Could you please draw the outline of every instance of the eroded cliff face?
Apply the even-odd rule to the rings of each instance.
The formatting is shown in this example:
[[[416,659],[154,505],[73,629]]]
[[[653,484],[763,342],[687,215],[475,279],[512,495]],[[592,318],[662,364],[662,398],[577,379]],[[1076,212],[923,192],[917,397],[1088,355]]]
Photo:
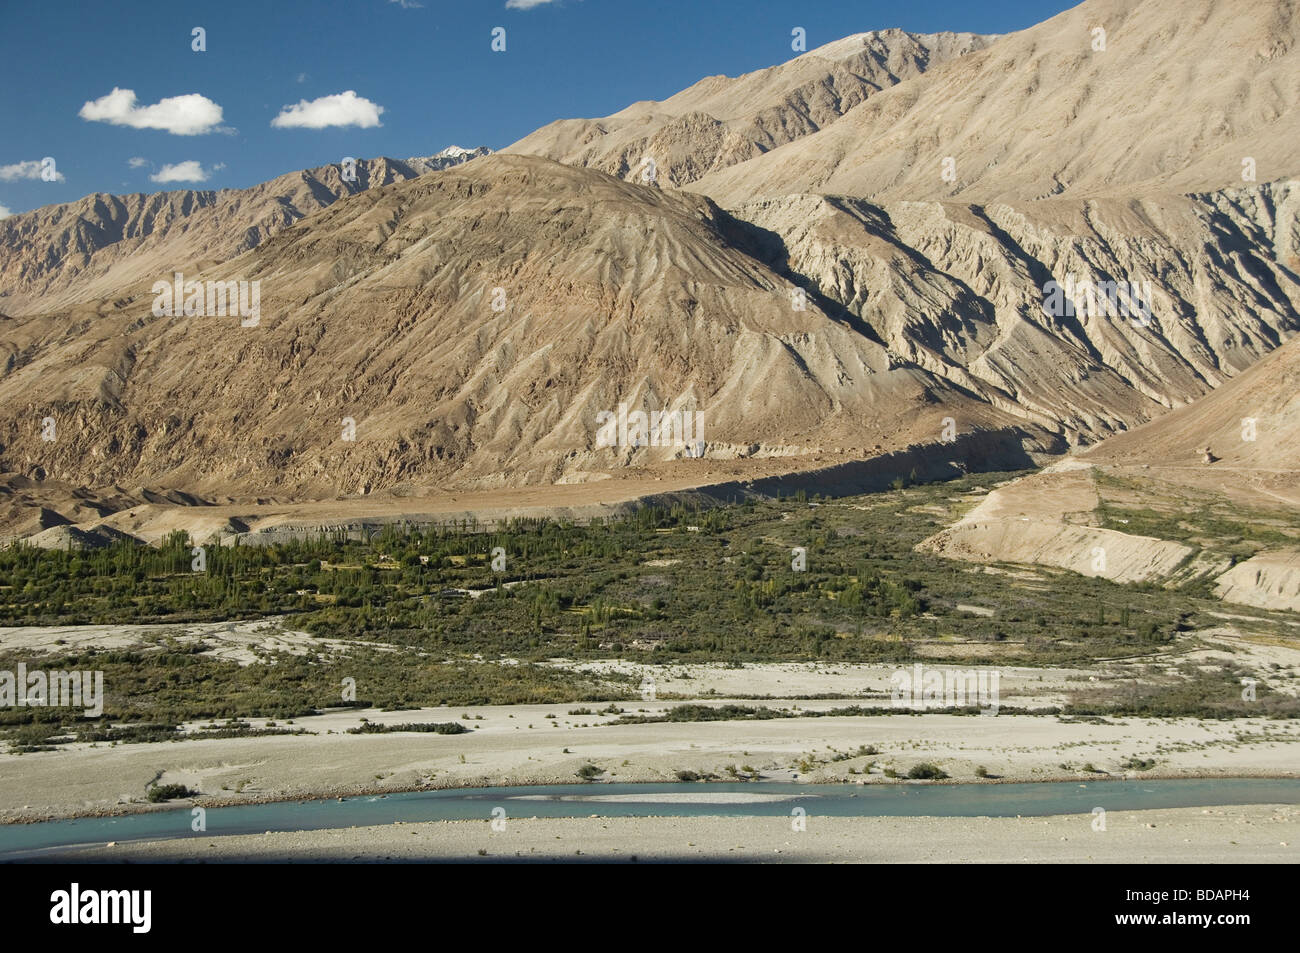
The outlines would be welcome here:
[[[1293,514],[1300,505],[1300,339],[1295,337],[1204,398],[1038,472],[996,489],[960,520],[925,541],[920,548],[946,557],[974,562],[1041,564],[1118,581],[1176,585],[1197,579],[1209,580],[1214,592],[1227,601],[1273,609],[1300,609],[1300,537]],[[1156,534],[1138,532],[1134,524],[1155,530]]]
[[[933,202],[903,202],[877,206],[858,199],[803,195],[741,206],[732,213],[756,229],[772,264],[819,298],[827,299],[861,322],[897,356],[979,396],[1001,410],[1064,432],[1071,441],[1091,442],[1199,398],[1300,330],[1300,283],[1285,251],[1294,246],[1300,183],[1285,182],[1213,193],[1122,202],[1057,200],[985,207]],[[1118,301],[1088,291],[1119,286]]]
[[[1300,549],[1260,554],[1238,564],[1215,579],[1215,593],[1223,600],[1262,608],[1283,609],[1300,612]]]

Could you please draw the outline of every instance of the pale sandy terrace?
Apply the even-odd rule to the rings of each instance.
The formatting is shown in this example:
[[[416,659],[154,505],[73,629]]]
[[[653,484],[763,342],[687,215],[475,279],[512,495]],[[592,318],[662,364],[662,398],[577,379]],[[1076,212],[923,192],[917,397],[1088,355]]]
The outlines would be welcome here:
[[[69,653],[95,649],[123,649],[141,647],[170,638],[181,644],[206,643],[207,647],[200,654],[248,665],[280,652],[296,655],[346,653],[350,646],[362,645],[382,651],[396,651],[391,644],[320,638],[307,633],[284,628],[276,617],[256,620],[170,624],[120,624],[0,627],[0,649],[17,652],[48,653]]]
[[[1198,632],[1206,646],[1178,655],[1160,657],[1144,655],[1095,663],[1086,667],[1032,667],[989,663],[977,665],[926,656],[920,660],[924,668],[945,671],[996,670],[1001,706],[1036,708],[1065,705],[1071,692],[1136,679],[1149,679],[1153,672],[1166,672],[1186,662],[1215,666],[1231,661],[1259,672],[1272,690],[1293,695],[1300,694],[1300,647],[1261,637],[1245,637],[1230,624]],[[912,672],[915,663],[786,662],[753,664],[730,668],[715,663],[653,665],[626,659],[577,662],[557,660],[547,664],[595,674],[619,673],[631,677],[633,686],[650,685],[658,697],[690,698],[731,697],[759,700],[838,695],[848,704],[887,704],[896,672]]]
[[[334,830],[211,837],[201,833],[169,840],[78,849],[61,855],[63,859],[94,862],[202,860],[208,862],[265,861],[318,861],[395,862],[428,860],[517,861],[598,861],[715,860],[725,862],[1109,863],[1294,863],[1300,855],[1295,843],[1300,830],[1300,810],[1293,805],[1262,805],[1221,808],[1109,812],[1105,831],[1093,831],[1091,814],[1040,818],[849,818],[808,816],[805,831],[793,832],[789,818],[634,818],[508,819],[503,831],[493,831],[488,820],[399,824]]]
[[[265,659],[269,653],[345,655],[353,645],[397,653],[404,650],[389,643],[322,638],[293,628],[291,617],[268,617],[264,619],[217,622],[0,627],[0,650],[38,655],[64,652],[148,647],[170,638],[182,644],[206,642],[205,654],[247,665]],[[891,691],[891,676],[911,664],[800,662],[748,663],[733,669],[717,663],[655,665],[630,659],[577,662],[559,658],[543,664],[601,675],[611,673],[632,677],[635,685],[649,677],[658,696],[684,698],[706,697],[783,698],[829,694],[866,701]],[[1207,662],[1235,661],[1263,672],[1273,690],[1300,695],[1300,644],[1247,633],[1258,617],[1222,611],[1224,624],[1195,633],[1207,646],[1195,652],[1158,658],[1143,655],[1075,668],[1029,667],[990,663],[1000,674],[1001,705],[1039,707],[1063,704],[1067,693],[1084,685],[1142,676],[1151,663],[1163,668],[1188,660]],[[928,666],[968,669],[972,667],[927,654],[923,661]],[[953,644],[962,652],[999,648],[981,643]],[[1300,620],[1283,622],[1300,630]],[[921,650],[935,650],[943,646],[924,645]]]
[[[696,698],[721,697],[760,700],[797,698],[803,696],[838,695],[846,699],[839,704],[888,704],[894,684],[890,678],[900,671],[912,673],[913,663],[893,664],[802,662],[749,664],[731,669],[717,663],[653,665],[630,660],[604,660],[578,663],[557,660],[550,665],[600,675],[616,673],[632,677],[633,688],[652,685],[656,698]],[[1039,707],[1062,704],[1068,691],[1077,689],[1081,684],[1123,677],[1122,666],[1085,669],[998,666],[1000,703],[1005,706]],[[926,660],[924,666],[966,670],[979,667]]]
[[[1006,780],[1104,782],[1079,770],[1087,762],[1114,776],[1133,776],[1119,765],[1129,757],[1156,758],[1156,768],[1139,776],[1300,776],[1300,723],[1259,719],[1227,721],[1112,719],[1113,724],[1065,723],[1052,716],[891,715],[610,726],[612,716],[568,715],[572,704],[330,713],[296,722],[316,734],[121,745],[69,745],[52,752],[0,756],[0,819],[13,821],[146,808],[145,791],[151,783],[183,783],[205,795],[195,803],[216,804],[361,793],[487,785],[576,783],[576,771],[588,762],[606,770],[603,779],[624,782],[674,781],[680,769],[728,777],[727,766],[749,767],[771,780],[860,781],[869,763],[876,762],[870,783],[895,783],[881,773],[887,766],[903,772],[921,760],[938,764],[955,780],[974,781],[977,765]],[[452,720],[470,714],[473,732],[455,736],[409,733],[345,735],[363,717],[386,723]],[[675,703],[622,703],[629,713],[663,711]],[[879,753],[830,761],[837,752],[854,752],[862,745],[873,745]],[[786,702],[816,710],[842,702]]]

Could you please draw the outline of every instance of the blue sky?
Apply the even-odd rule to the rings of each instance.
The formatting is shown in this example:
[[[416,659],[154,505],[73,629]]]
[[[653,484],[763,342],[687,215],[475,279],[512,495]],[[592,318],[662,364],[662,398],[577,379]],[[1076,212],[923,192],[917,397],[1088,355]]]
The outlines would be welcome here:
[[[607,115],[639,99],[662,99],[709,74],[735,75],[792,58],[791,29],[806,29],[808,49],[852,33],[895,26],[920,33],[944,30],[1003,33],[1031,26],[1075,4],[1072,0],[912,0],[908,3],[836,0],[508,0],[452,0],[125,0],[108,4],[86,0],[0,0],[0,56],[8,81],[0,85],[0,216],[100,192],[124,193],[175,188],[245,187],[286,172],[355,157],[428,155],[450,145],[503,147],[556,118]],[[41,180],[40,160],[54,157],[56,181]],[[505,53],[490,49],[495,27],[505,28]],[[205,29],[206,52],[193,51],[193,27]]]

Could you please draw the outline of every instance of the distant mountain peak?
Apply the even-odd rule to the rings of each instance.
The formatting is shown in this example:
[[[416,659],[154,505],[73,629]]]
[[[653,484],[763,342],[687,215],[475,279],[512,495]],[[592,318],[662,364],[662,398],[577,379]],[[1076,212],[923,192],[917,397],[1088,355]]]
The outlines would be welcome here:
[[[409,158],[404,161],[418,172],[436,171],[454,166],[478,157],[492,154],[493,150],[485,146],[480,146],[474,149],[465,149],[456,145],[451,145],[430,156]]]

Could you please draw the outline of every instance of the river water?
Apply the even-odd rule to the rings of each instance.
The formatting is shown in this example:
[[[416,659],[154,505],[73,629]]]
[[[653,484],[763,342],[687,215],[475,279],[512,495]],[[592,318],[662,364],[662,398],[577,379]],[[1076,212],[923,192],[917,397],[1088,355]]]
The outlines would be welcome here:
[[[588,784],[478,788],[244,805],[206,809],[206,832],[193,832],[190,806],[137,814],[0,826],[0,859],[57,853],[59,848],[117,841],[326,829],[429,821],[507,818],[612,816],[788,816],[798,807],[809,816],[1042,816],[1058,814],[1089,814],[1099,806],[1107,811],[1268,803],[1300,804],[1300,779],[1171,779],[999,784],[804,784],[769,782],[701,784]]]

